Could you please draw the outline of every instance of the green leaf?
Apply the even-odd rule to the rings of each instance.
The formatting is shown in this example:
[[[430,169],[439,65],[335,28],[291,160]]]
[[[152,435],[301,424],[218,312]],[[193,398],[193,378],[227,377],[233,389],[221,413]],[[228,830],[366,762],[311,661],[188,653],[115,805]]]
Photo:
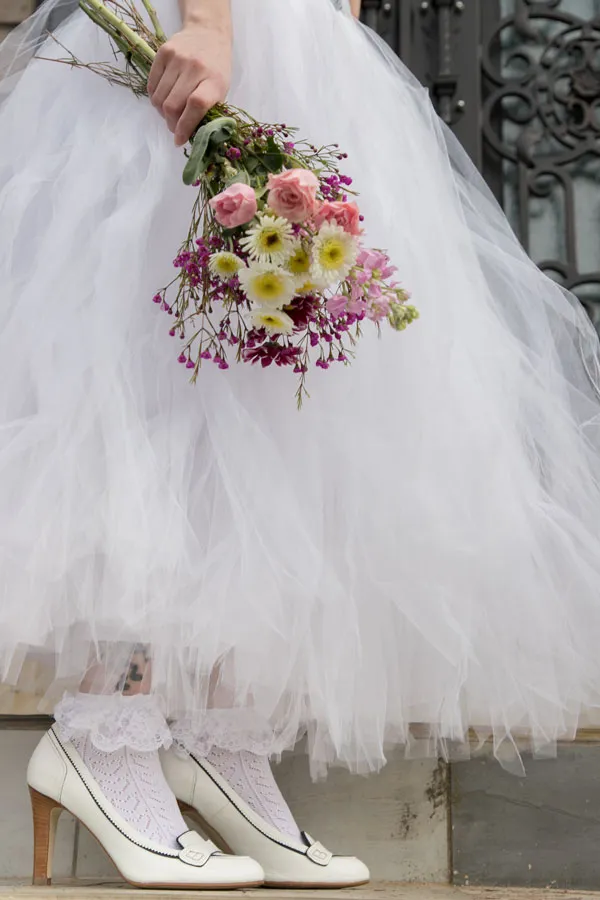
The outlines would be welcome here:
[[[204,125],[199,129],[194,137],[189,158],[183,173],[183,182],[188,185],[194,184],[206,170],[211,160],[211,154],[218,146],[228,141],[235,135],[237,128],[235,119],[227,117],[221,117]]]
[[[229,187],[235,184],[243,184],[250,185],[250,180],[248,175],[246,171],[240,170],[235,176],[226,181],[226,187]]]
[[[284,155],[272,136],[269,136],[267,143],[267,153],[261,156],[261,161],[267,170],[271,173],[277,173],[283,168],[285,161]]]
[[[256,171],[260,164],[260,160],[256,157],[252,156],[247,159],[246,164],[246,169],[249,174],[253,174]]]

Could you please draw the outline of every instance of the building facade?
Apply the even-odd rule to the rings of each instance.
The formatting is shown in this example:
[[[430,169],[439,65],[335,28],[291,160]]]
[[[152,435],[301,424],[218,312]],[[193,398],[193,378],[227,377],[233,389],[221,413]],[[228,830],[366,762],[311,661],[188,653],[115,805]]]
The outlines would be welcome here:
[[[439,113],[462,142],[496,194],[526,250],[546,272],[579,295],[596,324],[600,324],[600,0],[363,0],[363,19],[390,43],[430,92]]]

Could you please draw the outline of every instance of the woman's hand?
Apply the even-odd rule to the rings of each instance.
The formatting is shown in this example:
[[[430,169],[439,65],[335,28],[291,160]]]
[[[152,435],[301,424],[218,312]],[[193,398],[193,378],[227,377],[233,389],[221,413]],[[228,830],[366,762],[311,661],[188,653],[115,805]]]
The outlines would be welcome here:
[[[216,104],[225,100],[230,86],[231,70],[231,32],[229,20],[215,22],[189,22],[159,49],[150,73],[148,88],[151,101],[164,117],[170,130],[174,134],[176,146],[182,146],[187,142],[209,109]]]

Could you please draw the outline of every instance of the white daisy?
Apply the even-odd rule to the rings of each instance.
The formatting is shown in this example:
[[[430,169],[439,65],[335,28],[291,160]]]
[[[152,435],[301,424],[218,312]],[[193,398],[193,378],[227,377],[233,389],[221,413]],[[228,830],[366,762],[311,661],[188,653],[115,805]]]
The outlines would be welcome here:
[[[250,312],[250,318],[252,323],[255,328],[264,328],[269,334],[283,334],[288,335],[293,333],[294,327],[294,323],[290,316],[280,310],[265,308],[256,308]]]
[[[260,215],[257,222],[247,230],[246,235],[240,242],[243,249],[253,258],[261,262],[268,262],[276,265],[283,264],[287,259],[294,245],[292,226],[289,221],[280,217],[265,215]]]
[[[326,282],[330,286],[338,283],[347,277],[356,261],[358,253],[358,240],[335,223],[325,222],[313,242],[313,276]]]
[[[300,296],[309,295],[314,295],[319,294],[326,290],[329,285],[327,281],[321,278],[318,278],[312,270],[305,279],[297,278],[295,293]]]
[[[291,248],[290,253],[285,263],[285,268],[294,276],[296,284],[299,286],[303,285],[309,277],[312,266],[312,259],[309,249],[299,240],[295,240]]]
[[[238,272],[240,283],[248,299],[259,307],[267,307],[271,309],[280,309],[292,301],[295,293],[295,284],[293,276],[285,270],[268,263],[256,262]]]
[[[240,271],[244,266],[243,260],[235,254],[230,252],[223,251],[212,254],[209,260],[209,269],[211,273],[224,281],[228,281]]]

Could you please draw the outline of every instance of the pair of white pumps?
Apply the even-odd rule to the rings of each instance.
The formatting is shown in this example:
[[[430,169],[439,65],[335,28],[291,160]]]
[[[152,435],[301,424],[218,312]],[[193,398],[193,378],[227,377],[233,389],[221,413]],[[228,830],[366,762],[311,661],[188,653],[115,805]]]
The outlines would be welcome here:
[[[93,834],[110,857],[123,878],[135,887],[207,890],[245,888],[263,885],[272,887],[337,888],[365,884],[370,878],[367,867],[355,857],[335,856],[305,833],[303,843],[296,842],[260,819],[206,760],[167,751],[162,758],[165,775],[180,804],[183,813],[195,819],[211,840],[206,840],[192,830],[178,836],[179,850],[161,846],[146,839],[123,819],[104,795],[72,744],[62,740],[55,727],[45,734],[31,758],[27,775],[32,801],[34,828],[34,885],[51,884],[54,837],[59,814],[66,809]]]

